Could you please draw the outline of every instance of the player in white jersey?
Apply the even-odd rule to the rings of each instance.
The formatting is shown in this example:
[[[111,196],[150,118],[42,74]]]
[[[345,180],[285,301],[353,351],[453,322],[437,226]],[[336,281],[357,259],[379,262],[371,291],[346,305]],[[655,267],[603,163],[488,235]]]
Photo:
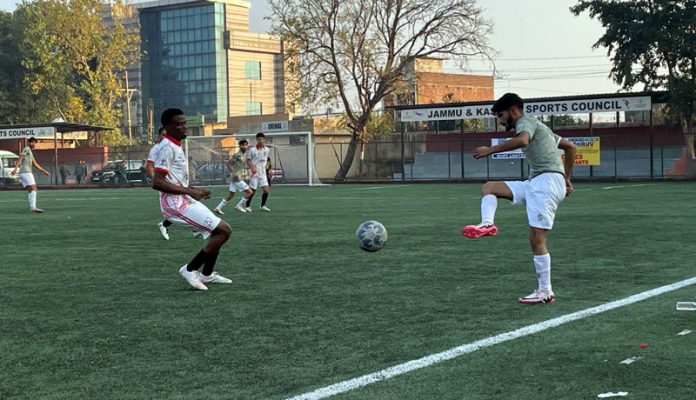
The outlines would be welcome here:
[[[188,263],[179,269],[179,273],[194,289],[207,290],[205,283],[232,283],[229,279],[223,277],[214,270],[220,248],[229,238],[231,234],[231,226],[219,218],[198,200],[210,198],[211,192],[205,189],[190,186],[186,162],[186,157],[181,145],[187,134],[186,118],[182,110],[171,108],[164,111],[161,117],[161,121],[167,133],[154,151],[155,169],[153,183],[153,189],[160,191],[160,205],[164,217],[173,222],[185,224],[195,227],[201,230],[206,241],[201,251]]]
[[[492,110],[497,116],[498,123],[505,127],[506,131],[516,130],[516,137],[492,147],[482,146],[474,149],[474,157],[477,159],[498,153],[521,148],[530,167],[530,179],[526,181],[490,181],[485,184],[482,191],[481,211],[482,219],[481,224],[465,226],[462,230],[462,234],[470,238],[496,235],[499,229],[493,224],[497,205],[497,198],[504,198],[512,201],[513,205],[521,204],[526,206],[529,229],[529,237],[539,288],[527,296],[520,298],[519,302],[527,304],[552,303],[556,300],[551,285],[551,260],[546,243],[547,234],[552,228],[558,206],[562,200],[574,192],[571,179],[575,156],[575,146],[569,141],[555,134],[546,125],[534,118],[524,115],[524,105],[522,99],[514,93],[507,93],[494,103]],[[559,153],[559,147],[564,153],[564,160]]]
[[[234,154],[226,164],[231,174],[232,180],[230,184],[228,193],[212,211],[223,216],[224,212],[222,210],[228,202],[232,200],[238,190],[244,194],[235,207],[239,211],[243,213],[247,212],[244,204],[250,199],[253,192],[245,181],[247,178],[247,172],[246,153],[248,149],[248,140],[242,139],[239,143],[239,151]]]
[[[32,150],[35,146],[37,140],[33,137],[28,138],[28,144],[22,151],[19,158],[16,162],[15,167],[11,173],[14,176],[19,168],[19,175],[22,186],[28,191],[28,196],[30,211],[36,213],[43,213],[42,209],[36,207],[37,188],[32,171],[32,165],[41,171],[46,175],[50,176],[49,172],[36,162]]]
[[[271,211],[266,205],[269,194],[269,184],[265,168],[268,157],[269,157],[270,149],[265,146],[265,135],[260,132],[256,134],[256,140],[257,144],[252,148],[247,151],[247,163],[251,172],[251,175],[249,185],[253,192],[247,203],[247,207],[250,207],[251,200],[257,189],[261,187],[263,190],[262,200],[260,209],[269,212]]]
[[[159,135],[155,143],[149,152],[147,157],[146,164],[146,169],[145,174],[152,180],[154,177],[154,156],[156,149],[157,145],[161,142],[164,137],[166,133],[166,129],[163,127],[161,127],[158,132]],[[166,219],[164,219],[157,224],[158,228],[162,237],[166,240],[170,239],[168,232],[168,228],[172,225],[172,222]],[[203,237],[200,231],[194,228],[192,231],[194,239],[195,238]]]

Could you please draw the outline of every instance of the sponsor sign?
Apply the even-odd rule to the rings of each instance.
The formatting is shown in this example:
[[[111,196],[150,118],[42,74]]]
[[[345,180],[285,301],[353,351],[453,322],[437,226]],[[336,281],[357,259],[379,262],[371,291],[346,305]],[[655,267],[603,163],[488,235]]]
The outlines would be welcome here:
[[[267,132],[282,131],[280,132],[288,131],[288,121],[270,121],[268,122],[262,122],[262,130],[263,132]]]
[[[576,147],[575,166],[587,166],[600,165],[600,137],[568,137],[567,140],[573,143]]]
[[[638,111],[649,111],[652,105],[650,96],[611,98],[597,99],[583,99],[563,101],[535,102],[524,103],[525,114],[532,115],[558,115],[582,113],[613,112]],[[480,105],[453,107],[425,108],[406,110],[401,110],[400,121],[405,122],[486,118],[495,118],[491,110],[493,103]]]
[[[54,127],[34,127],[32,128],[14,128],[0,129],[0,139],[13,139],[34,137],[38,139],[54,139],[55,129]]]

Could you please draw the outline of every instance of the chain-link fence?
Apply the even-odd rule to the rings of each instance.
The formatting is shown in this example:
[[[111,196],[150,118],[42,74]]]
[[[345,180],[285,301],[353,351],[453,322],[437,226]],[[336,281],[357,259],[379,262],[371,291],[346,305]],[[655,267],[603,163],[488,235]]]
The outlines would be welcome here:
[[[523,179],[528,177],[529,169],[519,153],[500,158],[492,157],[477,160],[472,157],[472,150],[478,146],[490,146],[497,135],[441,134],[419,133],[383,135],[356,147],[352,164],[344,180],[336,178],[349,151],[349,136],[314,136],[314,157],[316,174],[322,183],[345,182],[457,181],[499,179]],[[681,179],[693,177],[695,168],[682,134],[605,135],[592,136],[599,139],[589,149],[579,146],[579,153],[586,156],[574,170],[575,179]],[[81,147],[65,149],[34,149],[36,161],[51,173],[49,178],[34,169],[34,175],[39,185],[56,185],[102,187],[127,186],[148,186],[152,183],[145,173],[145,164],[150,146],[132,146],[128,147]],[[215,144],[210,146],[190,146],[189,172],[194,184],[205,185],[227,184],[229,176],[225,163],[237,148]],[[281,150],[273,154],[274,183],[294,183],[282,175],[284,166],[290,172],[288,151]],[[16,157],[5,152],[0,155],[2,184],[6,186],[19,186],[18,178],[10,176]],[[301,170],[301,165],[292,168]]]
[[[529,176],[528,167],[520,152],[475,160],[472,155],[473,149],[479,146],[491,146],[495,135],[478,135],[475,139],[464,134],[457,137],[453,135],[413,134],[404,136],[404,140],[398,135],[383,136],[365,144],[363,153],[358,146],[351,168],[347,174],[347,181],[456,181],[500,179],[523,179]],[[607,135],[587,137],[568,137],[578,145],[578,153],[584,157],[576,161],[573,176],[577,179],[645,179],[690,178],[694,176],[694,166],[682,135],[666,134],[646,134],[633,136],[617,135]],[[321,143],[317,141],[316,150],[318,176],[324,182],[331,182],[339,171],[348,151],[348,142]]]

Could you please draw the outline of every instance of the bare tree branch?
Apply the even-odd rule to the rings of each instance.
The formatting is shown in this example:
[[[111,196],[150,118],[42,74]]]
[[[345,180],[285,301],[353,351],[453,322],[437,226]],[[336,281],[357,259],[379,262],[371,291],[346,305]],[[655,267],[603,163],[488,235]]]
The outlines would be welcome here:
[[[307,109],[323,108],[337,100],[342,104],[347,117],[347,124],[353,133],[345,161],[336,178],[344,178],[350,167],[357,142],[365,139],[362,135],[375,109],[403,78],[405,67],[418,58],[433,56],[465,61],[467,57],[480,56],[490,59],[494,51],[488,44],[487,39],[491,26],[474,0],[269,0],[275,32],[287,42],[288,58],[295,67],[289,78],[296,84],[297,92],[294,96]]]

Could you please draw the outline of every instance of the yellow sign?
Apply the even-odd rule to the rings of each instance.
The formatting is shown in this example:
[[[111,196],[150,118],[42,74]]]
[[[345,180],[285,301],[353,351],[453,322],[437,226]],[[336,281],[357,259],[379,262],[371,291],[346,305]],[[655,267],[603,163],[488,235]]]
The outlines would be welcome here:
[[[567,137],[566,139],[571,142],[576,146],[575,166],[587,166],[600,165],[600,137]]]

